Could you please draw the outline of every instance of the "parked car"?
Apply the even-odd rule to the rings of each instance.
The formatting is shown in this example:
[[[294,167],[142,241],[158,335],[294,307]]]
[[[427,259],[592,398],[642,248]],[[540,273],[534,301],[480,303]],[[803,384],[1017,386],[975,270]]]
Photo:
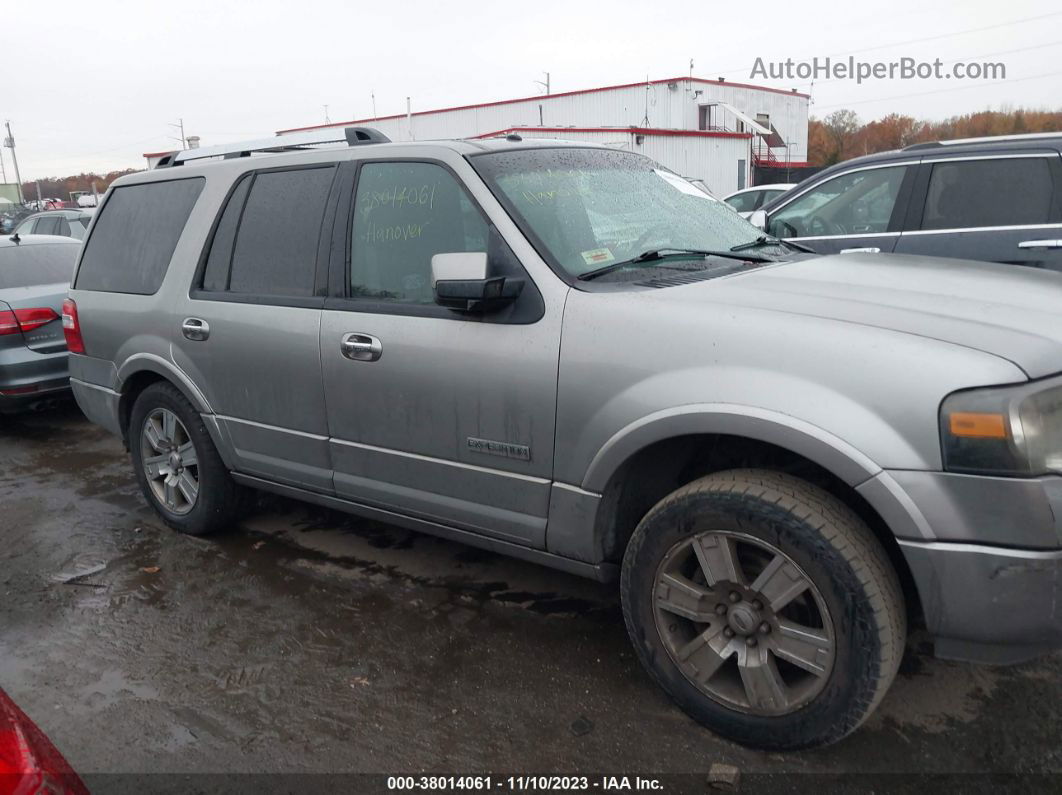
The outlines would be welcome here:
[[[640,154],[589,145],[525,139],[384,144],[378,132],[349,128],[350,147],[328,148],[311,132],[285,141],[317,148],[241,158],[276,142],[178,152],[170,166],[123,177],[109,190],[86,242],[64,312],[75,397],[87,416],[125,439],[145,498],[167,524],[191,535],[223,530],[239,520],[244,490],[258,488],[436,534],[602,580],[618,579],[624,616],[637,655],[655,681],[690,715],[718,733],[754,747],[784,749],[834,742],[857,728],[881,700],[900,666],[909,618],[924,623],[942,657],[995,662],[1019,661],[1062,645],[1062,534],[1062,280],[1056,274],[925,257],[815,256],[764,236],[736,214]]]
[[[79,246],[78,242],[68,238],[46,236],[0,237],[0,414],[21,410],[51,401],[69,393],[67,353],[61,318],[62,304],[68,290]]]
[[[50,210],[34,214],[27,217],[16,227],[15,232],[21,236],[32,234],[39,235],[52,235],[73,238],[80,241],[84,238],[93,215],[93,211],[82,209],[77,210]]]
[[[795,187],[796,183],[778,183],[751,187],[736,191],[726,196],[723,200],[740,214],[744,218],[748,218],[756,210]]]
[[[848,161],[824,170],[768,204],[751,220],[771,234],[798,241],[822,253],[852,252],[888,252],[972,259],[1061,270],[1062,258],[1062,132],[924,143]]]
[[[0,689],[0,782],[5,793],[53,793],[57,795],[88,795],[87,787],[54,745],[40,729],[4,691]]]

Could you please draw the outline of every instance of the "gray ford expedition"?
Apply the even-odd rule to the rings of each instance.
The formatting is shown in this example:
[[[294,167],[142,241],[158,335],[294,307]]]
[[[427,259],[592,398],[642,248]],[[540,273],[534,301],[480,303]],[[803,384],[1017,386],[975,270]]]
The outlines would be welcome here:
[[[790,749],[836,741],[855,729],[879,703],[897,672],[910,620],[925,624],[941,656],[987,662],[1018,662],[1062,643],[1062,313],[1062,278],[1059,274],[954,260],[867,254],[814,256],[766,236],[707,195],[640,155],[603,148],[519,139],[391,144],[369,129],[349,128],[338,147],[292,136],[231,148],[190,150],[113,184],[90,230],[64,313],[74,394],[87,416],[125,439],[146,499],[170,526],[197,535],[237,522],[250,489],[271,491],[463,541],[601,580],[618,578],[627,629],[645,669],[680,707],[713,731],[758,748]]]

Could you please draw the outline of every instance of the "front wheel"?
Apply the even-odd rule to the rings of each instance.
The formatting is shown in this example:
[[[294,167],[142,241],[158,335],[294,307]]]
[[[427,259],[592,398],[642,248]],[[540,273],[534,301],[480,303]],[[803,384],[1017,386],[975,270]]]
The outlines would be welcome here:
[[[866,525],[843,503],[818,487],[788,475],[762,470],[734,470],[706,476],[672,493],[654,507],[638,525],[623,559],[621,595],[628,630],[643,665],[680,707],[711,730],[746,745],[775,751],[833,743],[857,728],[877,706],[896,674],[905,644],[905,611],[898,578],[883,548]]]
[[[199,414],[177,388],[168,383],[159,382],[149,386],[138,396],[131,413],[128,435],[135,473],[146,499],[167,524],[180,531],[193,535],[203,535],[226,528],[234,521],[243,503],[243,491],[232,479],[220,457]]]

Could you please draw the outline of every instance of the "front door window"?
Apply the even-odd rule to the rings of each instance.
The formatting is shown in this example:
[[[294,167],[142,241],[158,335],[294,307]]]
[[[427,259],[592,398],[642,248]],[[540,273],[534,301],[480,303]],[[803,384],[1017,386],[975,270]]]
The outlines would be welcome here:
[[[769,234],[786,238],[841,236],[856,236],[887,232],[906,169],[905,165],[861,170],[840,175],[815,186],[771,217],[768,228]]]

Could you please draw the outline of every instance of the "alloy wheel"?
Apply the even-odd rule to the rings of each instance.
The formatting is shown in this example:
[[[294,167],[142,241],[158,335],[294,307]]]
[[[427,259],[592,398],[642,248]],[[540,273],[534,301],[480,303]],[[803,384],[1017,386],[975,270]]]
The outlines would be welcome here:
[[[174,412],[162,407],[153,410],[146,417],[142,428],[140,441],[142,465],[149,485],[156,499],[172,513],[182,515],[189,513],[196,504],[200,488],[198,454],[186,428]]]
[[[794,712],[812,700],[825,687],[833,667],[836,640],[833,625],[823,597],[806,573],[785,553],[765,541],[737,532],[715,531],[696,534],[673,546],[662,560],[655,577],[653,596],[656,627],[671,659],[685,677],[711,699],[745,714],[777,716]]]

